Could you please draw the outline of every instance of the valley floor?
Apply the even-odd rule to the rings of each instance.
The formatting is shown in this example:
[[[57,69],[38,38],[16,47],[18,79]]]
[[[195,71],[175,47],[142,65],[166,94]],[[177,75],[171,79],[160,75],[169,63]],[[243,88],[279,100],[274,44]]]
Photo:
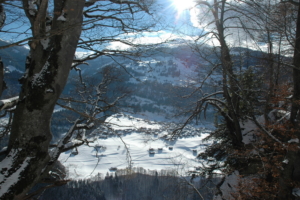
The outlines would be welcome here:
[[[147,170],[166,170],[175,172],[179,175],[185,175],[190,171],[194,171],[200,165],[200,161],[196,157],[198,153],[203,152],[205,148],[211,141],[205,142],[201,141],[211,132],[203,127],[197,128],[191,126],[187,126],[180,135],[171,135],[176,123],[156,122],[142,119],[123,114],[115,114],[105,121],[110,123],[106,127],[102,126],[97,129],[87,136],[87,139],[94,142],[89,143],[89,146],[85,145],[78,148],[78,155],[74,150],[63,153],[58,159],[66,168],[68,173],[68,177],[74,180],[91,178],[99,173],[103,178],[108,173],[112,173],[116,171],[128,168],[143,168]]]

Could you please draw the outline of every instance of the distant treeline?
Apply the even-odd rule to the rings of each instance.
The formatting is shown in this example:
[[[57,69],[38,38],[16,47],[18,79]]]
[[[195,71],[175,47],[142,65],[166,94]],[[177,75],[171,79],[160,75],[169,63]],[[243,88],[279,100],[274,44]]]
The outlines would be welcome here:
[[[71,181],[67,184],[63,186],[49,189],[44,192],[42,196],[39,197],[40,200],[51,200],[55,199],[66,200],[196,200],[201,199],[193,187],[192,187],[187,183],[190,182],[199,190],[204,199],[208,200],[213,198],[215,183],[218,182],[218,178],[210,179],[200,179],[198,178],[193,180],[180,178],[171,173],[161,173],[155,172],[151,175],[144,173],[142,169],[141,173],[135,173],[124,175],[118,175],[119,173],[106,174],[105,179],[101,178],[100,174],[90,179],[74,181]],[[124,174],[124,171],[120,173]]]

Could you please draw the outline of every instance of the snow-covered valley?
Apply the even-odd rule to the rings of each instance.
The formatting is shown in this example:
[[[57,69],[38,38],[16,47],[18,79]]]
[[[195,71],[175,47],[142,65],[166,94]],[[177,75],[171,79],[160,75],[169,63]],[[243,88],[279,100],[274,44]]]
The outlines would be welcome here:
[[[102,126],[95,130],[90,134],[85,137],[90,141],[88,145],[83,145],[78,148],[78,154],[73,149],[62,154],[59,158],[60,162],[66,167],[68,174],[68,178],[75,179],[86,179],[99,174],[103,177],[108,173],[112,173],[118,170],[134,170],[137,168],[143,168],[146,170],[169,170],[184,176],[190,171],[194,171],[200,164],[197,158],[198,153],[204,151],[205,147],[211,143],[211,141],[203,142],[203,139],[209,135],[210,131],[202,126],[195,127],[191,126],[185,127],[180,135],[171,135],[176,125],[177,124],[164,122],[156,122],[130,116],[125,114],[120,113],[109,117],[106,121],[107,126]]]

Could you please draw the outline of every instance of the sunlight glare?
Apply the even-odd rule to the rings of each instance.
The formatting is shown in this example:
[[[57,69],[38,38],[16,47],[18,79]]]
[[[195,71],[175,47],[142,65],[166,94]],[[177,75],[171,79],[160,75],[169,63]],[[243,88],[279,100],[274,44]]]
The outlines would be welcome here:
[[[180,13],[185,10],[188,9],[192,8],[195,4],[195,1],[193,0],[172,0],[174,6],[179,13]]]

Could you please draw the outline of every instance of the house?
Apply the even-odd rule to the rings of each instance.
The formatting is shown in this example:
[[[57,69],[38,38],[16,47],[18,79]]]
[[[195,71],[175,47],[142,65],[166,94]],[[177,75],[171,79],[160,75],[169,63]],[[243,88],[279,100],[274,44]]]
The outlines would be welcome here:
[[[109,170],[112,171],[116,171],[117,169],[117,167],[110,167]]]
[[[149,152],[154,151],[155,151],[154,148],[149,148]]]

